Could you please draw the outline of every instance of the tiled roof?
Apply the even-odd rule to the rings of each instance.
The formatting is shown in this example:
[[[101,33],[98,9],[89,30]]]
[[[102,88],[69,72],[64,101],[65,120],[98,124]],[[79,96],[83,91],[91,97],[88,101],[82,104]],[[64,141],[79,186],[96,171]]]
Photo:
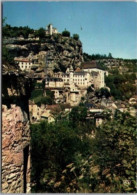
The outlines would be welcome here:
[[[86,69],[91,68],[98,68],[96,61],[91,61],[89,62],[84,62],[80,65],[82,65],[82,68]]]
[[[13,60],[20,62],[31,62],[33,60],[22,58],[16,58]]]
[[[76,72],[80,72],[82,70],[78,67],[75,71]]]

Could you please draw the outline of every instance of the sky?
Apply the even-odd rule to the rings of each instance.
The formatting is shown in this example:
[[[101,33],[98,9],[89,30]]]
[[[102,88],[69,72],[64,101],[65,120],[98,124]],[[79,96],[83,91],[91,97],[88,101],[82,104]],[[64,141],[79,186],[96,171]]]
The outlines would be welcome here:
[[[137,59],[137,3],[135,2],[98,2],[78,1],[80,2],[45,2],[41,1],[20,2],[15,1],[11,2],[2,2],[3,12],[3,17],[7,17],[6,23],[12,26],[28,26],[34,29],[38,29],[41,27],[45,28],[50,23],[61,32],[66,28],[72,34],[79,34],[83,47],[83,52],[90,54],[106,54],[111,53],[113,57],[116,57],[128,59]]]

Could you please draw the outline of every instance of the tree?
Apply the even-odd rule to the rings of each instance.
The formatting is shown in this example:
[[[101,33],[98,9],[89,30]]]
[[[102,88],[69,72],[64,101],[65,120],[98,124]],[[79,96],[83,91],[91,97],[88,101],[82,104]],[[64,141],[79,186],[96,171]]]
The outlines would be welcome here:
[[[32,151],[31,149],[32,161],[32,181],[36,185],[31,189],[35,192],[64,192],[66,185],[63,184],[57,188],[55,184],[60,181],[60,178],[65,167],[69,164],[74,161],[76,152],[81,151],[81,146],[83,146],[82,142],[78,136],[72,128],[68,125],[67,121],[65,122],[59,122],[54,125],[55,124],[48,124],[44,121],[39,124],[35,124],[31,125],[31,145]],[[72,177],[70,172],[70,174],[67,178],[66,182],[70,182]]]
[[[44,38],[45,36],[45,32],[44,28],[41,28],[35,32],[34,35],[39,37],[40,38]]]
[[[72,108],[72,110],[69,115],[69,118],[70,122],[72,125],[74,127],[79,126],[82,122],[84,125],[85,120],[86,122],[87,112],[87,108],[83,105],[79,106],[77,106]]]
[[[70,37],[70,32],[65,29],[62,33],[62,36],[69,37]]]
[[[101,88],[95,92],[95,94],[98,98],[102,98],[104,95],[106,98],[110,97],[110,93],[108,89],[106,88]]]
[[[108,56],[109,59],[112,59],[113,58],[111,53],[109,53]]]
[[[94,156],[95,161],[99,166],[100,171],[99,176],[101,181],[99,186],[95,186],[97,187],[96,191],[102,192],[106,192],[107,189],[108,191],[109,192],[114,193],[118,192],[122,193],[123,192],[135,192],[136,178],[136,142],[136,120],[133,116],[132,118],[128,113],[121,113],[120,111],[116,111],[114,118],[109,121],[108,121],[96,131],[95,141]]]
[[[78,40],[79,40],[79,35],[77,34],[73,34],[73,39]]]
[[[46,97],[44,96],[43,95],[44,90],[42,89],[34,89],[31,93],[31,101],[32,99],[35,103],[36,104],[39,106],[41,106],[41,104],[46,104],[44,105],[48,104],[46,105],[51,105],[55,103],[54,100],[54,92],[53,92],[49,90],[46,91]],[[37,84],[37,83],[34,84],[36,88]],[[43,86],[44,88],[44,85]]]
[[[92,86],[93,84],[87,88],[87,93],[90,93],[94,91],[94,87]]]
[[[106,76],[105,79],[106,84],[110,89],[111,95],[114,96],[115,99],[119,99],[122,100],[128,99],[134,95],[135,93],[135,86],[134,84],[135,80],[134,80],[135,78],[133,74],[131,75],[123,74],[119,74],[118,70],[117,69],[113,71],[111,75]]]
[[[7,65],[11,65],[9,64],[13,65],[14,63],[14,58],[13,57],[8,50],[4,44],[2,47],[2,63]]]

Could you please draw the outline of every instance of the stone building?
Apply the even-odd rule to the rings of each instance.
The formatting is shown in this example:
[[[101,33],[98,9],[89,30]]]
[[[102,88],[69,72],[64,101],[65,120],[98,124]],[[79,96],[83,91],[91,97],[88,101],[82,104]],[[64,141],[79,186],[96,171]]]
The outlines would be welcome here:
[[[50,122],[54,122],[55,120],[51,112],[52,109],[56,107],[58,107],[58,105],[46,105],[42,104],[41,106],[36,105],[34,102],[30,101],[29,100],[29,105],[30,119],[31,123],[35,123],[40,121],[44,119],[45,120],[47,120],[50,124]]]
[[[77,69],[75,72],[72,67],[71,65],[70,69],[68,68],[66,72],[66,74],[65,72],[62,76],[62,80],[63,78],[64,83],[69,83],[71,89],[71,85],[75,84],[77,86],[81,88],[86,88],[91,85],[90,74],[89,72],[84,72],[83,70]]]
[[[33,61],[31,59],[27,58],[19,58],[15,57],[14,60],[18,65],[22,71],[30,71],[33,64]]]
[[[63,79],[54,77],[50,78],[51,77],[46,77],[45,80],[45,87],[48,88],[60,88],[64,87],[64,84]]]
[[[56,103],[62,102],[70,103],[71,106],[75,106],[79,104],[81,100],[81,98],[85,96],[87,92],[87,88],[92,85],[93,85],[95,89],[102,88],[100,87],[105,87],[105,83],[104,79],[106,72],[97,68],[83,66],[83,69],[78,68],[74,71],[72,67],[72,66],[69,68],[67,68],[66,73],[59,72],[54,74],[54,77],[46,77],[45,80],[45,89],[49,89],[54,92],[55,99]]]
[[[46,32],[45,30],[46,35],[50,35],[57,34],[58,33],[57,29],[52,26],[52,24],[49,24],[46,28]]]
[[[94,67],[90,64],[82,63],[82,69],[77,68],[75,71],[73,70],[72,66],[65,71],[67,72],[62,74],[58,73],[57,72],[56,76],[62,78],[64,83],[65,84],[69,84],[71,89],[71,85],[74,84],[80,88],[81,89],[87,89],[89,86],[94,85],[94,88],[97,89],[107,86],[105,84],[105,75],[108,75],[108,72],[100,69],[95,66]]]
[[[17,74],[13,73],[5,73],[2,78],[3,83],[2,94],[2,151],[2,193],[21,193],[30,192],[30,134],[29,119],[28,102],[30,87],[29,89],[30,84],[29,81],[24,78],[24,76]]]
[[[101,70],[101,69],[97,67],[97,65],[95,61],[92,62],[82,63],[82,67],[84,72],[86,72],[90,73],[91,78],[91,82],[94,86],[94,88],[98,89],[104,87],[105,87],[105,75],[108,76],[108,71]]]

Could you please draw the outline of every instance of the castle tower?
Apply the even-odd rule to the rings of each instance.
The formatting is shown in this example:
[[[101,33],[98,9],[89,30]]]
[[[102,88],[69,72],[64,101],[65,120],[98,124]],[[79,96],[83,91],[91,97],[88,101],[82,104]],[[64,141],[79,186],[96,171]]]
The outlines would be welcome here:
[[[70,68],[69,72],[70,70],[70,84],[74,83],[73,82],[73,77],[74,71],[72,66],[71,64]]]
[[[53,34],[53,28],[52,24],[49,24],[48,28],[50,36],[51,35]]]

